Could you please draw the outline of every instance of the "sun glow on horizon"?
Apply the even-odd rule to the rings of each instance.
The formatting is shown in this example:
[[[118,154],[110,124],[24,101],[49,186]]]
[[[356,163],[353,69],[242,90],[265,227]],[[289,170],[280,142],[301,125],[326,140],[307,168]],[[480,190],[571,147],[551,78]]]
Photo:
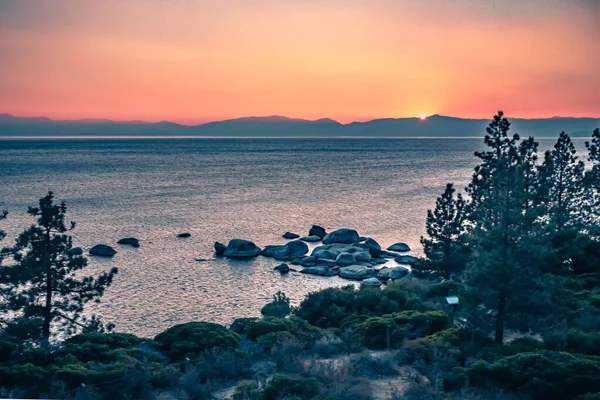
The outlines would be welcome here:
[[[425,115],[420,115],[420,120],[426,120],[427,118],[427,116]]]

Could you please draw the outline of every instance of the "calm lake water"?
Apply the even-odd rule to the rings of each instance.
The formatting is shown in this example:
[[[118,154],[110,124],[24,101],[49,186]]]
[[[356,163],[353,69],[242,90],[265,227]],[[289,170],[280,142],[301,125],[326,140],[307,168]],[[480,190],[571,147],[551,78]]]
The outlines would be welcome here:
[[[432,207],[447,182],[455,182],[460,190],[467,184],[476,161],[473,151],[483,148],[482,139],[152,139],[0,139],[0,207],[9,210],[9,218],[1,223],[10,240],[34,221],[24,212],[49,190],[53,190],[58,198],[67,202],[71,219],[78,223],[73,233],[75,245],[86,249],[97,243],[109,244],[119,251],[113,259],[90,258],[89,273],[96,273],[116,265],[120,272],[100,303],[89,308],[117,326],[116,331],[151,336],[175,324],[198,319],[226,324],[238,317],[259,315],[259,310],[277,290],[282,290],[297,303],[306,293],[326,287],[349,284],[341,278],[324,278],[294,273],[284,277],[273,271],[277,261],[261,257],[248,261],[218,260],[199,262],[197,258],[213,259],[213,243],[238,237],[252,240],[260,246],[283,243],[281,236],[286,230],[305,235],[313,222],[330,229],[350,227],[386,246],[399,241],[408,243],[416,255],[420,254],[419,238],[424,232],[426,210]],[[141,239],[141,248],[120,247],[115,241],[132,236]],[[175,239],[180,232],[191,232],[190,239]],[[549,147],[553,140],[542,140],[542,147]]]

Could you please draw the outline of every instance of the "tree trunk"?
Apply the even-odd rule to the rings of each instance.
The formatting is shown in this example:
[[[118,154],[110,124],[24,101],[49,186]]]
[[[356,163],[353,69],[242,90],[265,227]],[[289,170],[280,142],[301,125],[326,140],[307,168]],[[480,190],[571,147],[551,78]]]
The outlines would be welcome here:
[[[495,342],[499,344],[503,344],[504,332],[504,326],[506,310],[506,301],[507,297],[504,293],[500,293],[498,300],[498,306],[496,322]]]
[[[50,325],[52,317],[51,311],[52,299],[52,267],[50,259],[48,259],[46,267],[46,296],[44,308],[43,313],[43,322],[41,344],[42,349],[49,349]],[[47,246],[48,258],[50,258],[50,245],[49,247],[50,239],[50,233],[48,230],[46,239]]]

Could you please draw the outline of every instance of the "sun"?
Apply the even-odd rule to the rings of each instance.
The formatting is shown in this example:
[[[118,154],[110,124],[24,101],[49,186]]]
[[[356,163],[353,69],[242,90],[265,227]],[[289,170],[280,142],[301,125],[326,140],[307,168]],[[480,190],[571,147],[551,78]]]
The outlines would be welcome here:
[[[422,120],[426,120],[427,116],[425,115],[420,115],[419,119]]]

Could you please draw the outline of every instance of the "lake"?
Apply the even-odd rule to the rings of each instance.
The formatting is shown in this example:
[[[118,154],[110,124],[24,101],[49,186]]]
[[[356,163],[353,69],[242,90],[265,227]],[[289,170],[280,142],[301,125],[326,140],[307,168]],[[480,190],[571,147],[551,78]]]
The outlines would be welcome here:
[[[384,246],[400,241],[408,243],[416,256],[420,254],[419,237],[424,234],[426,213],[448,182],[454,182],[460,190],[465,187],[477,162],[472,152],[483,147],[482,139],[183,139],[158,138],[138,139],[96,138],[92,139],[0,139],[0,206],[11,213],[1,226],[8,234],[5,244],[34,221],[24,212],[49,190],[53,190],[57,198],[67,202],[70,218],[78,223],[72,234],[76,245],[86,249],[97,243],[109,244],[119,251],[112,259],[91,258],[87,273],[97,273],[117,265],[119,273],[99,304],[90,305],[88,310],[101,314],[106,321],[115,323],[117,331],[151,336],[177,323],[199,320],[228,324],[236,317],[255,316],[276,291],[282,290],[297,304],[309,291],[352,283],[337,277],[325,278],[293,273],[283,277],[273,270],[278,261],[261,257],[246,261],[221,259],[200,262],[195,259],[213,259],[213,243],[237,237],[252,240],[259,246],[284,243],[281,235],[288,230],[305,236],[313,222],[330,229],[345,227],[357,229],[361,235],[372,237]],[[131,236],[141,239],[141,248],[116,245],[118,239]],[[191,239],[177,239],[176,234],[190,231]],[[541,140],[541,147],[548,148],[554,140]]]

